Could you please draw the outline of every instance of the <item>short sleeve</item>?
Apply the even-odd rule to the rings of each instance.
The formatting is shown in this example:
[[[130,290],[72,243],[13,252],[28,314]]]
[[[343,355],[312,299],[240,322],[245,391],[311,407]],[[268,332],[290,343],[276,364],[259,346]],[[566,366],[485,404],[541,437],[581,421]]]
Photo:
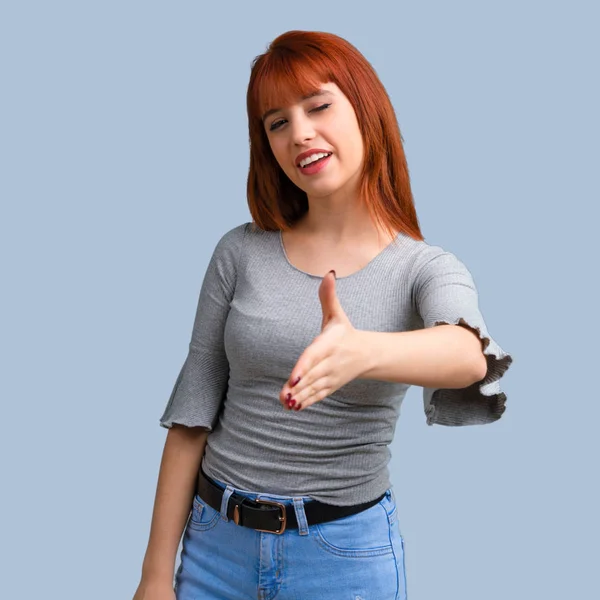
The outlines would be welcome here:
[[[449,426],[484,424],[498,420],[505,411],[506,395],[500,389],[499,381],[513,361],[512,356],[505,352],[489,334],[479,307],[477,290],[472,275],[466,267],[455,255],[436,246],[429,246],[421,259],[414,282],[413,297],[416,309],[426,329],[441,324],[454,324],[468,327],[478,335],[487,364],[487,372],[483,379],[467,387],[459,389],[423,388],[423,399],[427,425],[437,424]]]
[[[178,375],[160,422],[161,427],[171,428],[174,423],[181,424],[189,427],[200,426],[212,431],[216,423],[222,403],[226,395],[229,376],[229,365],[224,346],[224,330],[236,284],[238,262],[242,247],[245,226],[241,225],[227,232],[218,242],[210,260],[201,286],[188,353]]]

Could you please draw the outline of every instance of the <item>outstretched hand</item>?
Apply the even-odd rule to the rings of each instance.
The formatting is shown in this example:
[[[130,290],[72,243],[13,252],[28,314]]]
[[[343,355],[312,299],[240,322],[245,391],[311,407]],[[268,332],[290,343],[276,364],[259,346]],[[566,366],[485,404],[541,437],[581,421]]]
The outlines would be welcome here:
[[[319,288],[319,296],[323,315],[321,332],[303,352],[292,371],[290,378],[280,393],[280,400],[285,409],[301,410],[323,399],[365,372],[366,367],[364,353],[360,340],[360,331],[354,328],[342,307],[336,294],[335,271],[330,271],[323,279]]]

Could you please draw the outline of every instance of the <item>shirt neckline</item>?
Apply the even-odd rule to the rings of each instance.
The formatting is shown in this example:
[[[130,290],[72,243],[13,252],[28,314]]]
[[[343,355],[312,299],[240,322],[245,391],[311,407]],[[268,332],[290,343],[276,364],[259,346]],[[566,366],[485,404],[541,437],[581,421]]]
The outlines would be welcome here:
[[[394,239],[364,266],[353,273],[342,277],[336,277],[336,281],[346,280],[356,276],[358,276],[364,272],[383,256],[390,251],[390,248],[397,246],[397,242],[401,237],[403,232],[399,232]],[[278,230],[279,247],[285,260],[290,267],[296,271],[308,277],[321,280],[324,276],[315,275],[302,270],[293,265],[289,259],[283,241],[282,230]]]

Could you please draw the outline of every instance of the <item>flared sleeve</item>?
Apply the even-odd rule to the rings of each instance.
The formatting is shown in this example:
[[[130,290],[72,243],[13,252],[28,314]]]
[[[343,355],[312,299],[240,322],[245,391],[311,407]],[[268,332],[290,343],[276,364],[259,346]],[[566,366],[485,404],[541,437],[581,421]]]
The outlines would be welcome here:
[[[241,225],[227,232],[218,242],[210,260],[201,286],[188,353],[177,377],[160,422],[161,427],[170,428],[175,423],[190,427],[199,425],[209,431],[215,426],[222,403],[226,395],[229,376],[229,365],[224,346],[224,329],[232,298],[235,290],[239,258],[242,248],[245,226]]]
[[[489,334],[479,307],[478,294],[472,275],[464,264],[453,254],[437,246],[429,246],[420,258],[413,288],[413,301],[425,328],[446,324],[465,326],[477,334],[482,343],[482,348],[487,364],[487,372],[483,379],[467,387],[459,389],[423,388],[423,399],[427,425],[460,426],[491,423],[499,419],[505,411],[506,394],[501,391],[499,381],[513,361],[513,357],[503,350]]]

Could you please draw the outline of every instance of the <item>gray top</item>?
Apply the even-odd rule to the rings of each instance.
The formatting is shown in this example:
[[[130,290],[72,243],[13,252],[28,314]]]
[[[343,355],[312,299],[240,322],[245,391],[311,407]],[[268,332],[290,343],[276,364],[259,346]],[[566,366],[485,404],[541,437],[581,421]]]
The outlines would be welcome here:
[[[317,292],[323,278],[303,272],[289,263],[279,231],[262,231],[249,222],[227,231],[217,243],[203,280],[188,353],[159,424],[168,429],[175,423],[209,429],[202,469],[208,474],[243,490],[293,496],[302,494],[333,505],[350,505],[370,501],[390,488],[388,464],[391,456],[388,446],[392,441],[401,405],[409,385],[376,380],[356,379],[302,411],[286,411],[280,403],[279,394],[301,354],[321,331],[322,312]],[[401,234],[361,270],[336,280],[336,293],[354,328],[382,332],[406,331],[431,327],[440,322],[455,324],[461,321],[476,329],[486,344],[484,351],[488,368],[485,379],[464,389],[422,389],[427,424],[456,425],[485,424],[499,419],[505,408],[506,395],[500,391],[498,381],[513,361],[489,335],[478,305],[478,295],[470,272],[454,254]]]

